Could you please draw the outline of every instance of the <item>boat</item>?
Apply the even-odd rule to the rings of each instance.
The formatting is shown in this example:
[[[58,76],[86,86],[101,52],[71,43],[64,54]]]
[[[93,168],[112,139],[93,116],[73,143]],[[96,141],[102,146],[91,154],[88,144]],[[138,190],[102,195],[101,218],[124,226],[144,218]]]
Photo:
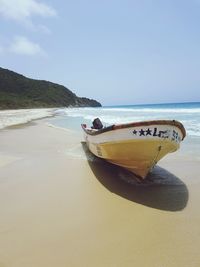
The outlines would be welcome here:
[[[111,163],[125,168],[132,172],[137,176],[143,179],[145,179],[147,175],[157,163],[161,159],[169,153],[174,152],[179,149],[181,141],[185,138],[186,134],[185,128],[179,121],[173,120],[150,120],[152,121],[131,122],[133,123],[115,124],[104,128],[100,123],[100,127],[89,127],[85,124],[81,125],[83,130],[86,143],[89,149],[94,155]]]

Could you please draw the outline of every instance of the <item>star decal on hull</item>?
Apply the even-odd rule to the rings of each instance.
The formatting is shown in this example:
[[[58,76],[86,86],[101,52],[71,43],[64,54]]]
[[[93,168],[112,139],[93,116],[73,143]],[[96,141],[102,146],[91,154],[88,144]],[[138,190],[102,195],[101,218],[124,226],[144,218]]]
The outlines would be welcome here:
[[[140,136],[145,136],[145,132],[142,128],[139,132],[140,134]]]
[[[150,130],[149,127],[146,131],[146,137],[148,135],[152,135],[152,130]]]
[[[132,130],[132,134],[136,136],[150,136],[164,138],[169,138],[169,132],[167,130],[163,131],[164,130],[158,130],[158,128],[156,127],[152,128],[151,130],[151,128],[147,128],[143,129],[143,128],[139,130],[140,129],[136,130],[137,129]],[[178,133],[174,131],[173,134],[173,138],[174,140],[178,140]]]

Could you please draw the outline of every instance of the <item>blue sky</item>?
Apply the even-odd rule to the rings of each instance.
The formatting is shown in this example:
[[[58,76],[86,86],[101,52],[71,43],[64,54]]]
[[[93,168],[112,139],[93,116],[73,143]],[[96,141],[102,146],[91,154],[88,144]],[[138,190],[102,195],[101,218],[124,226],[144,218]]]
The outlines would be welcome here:
[[[155,103],[200,101],[200,0],[170,0],[166,1],[156,0],[125,0],[121,1],[113,0],[56,1],[38,0],[0,0],[0,66],[13,70],[31,78],[47,80],[66,86],[78,95],[96,99],[105,105]]]

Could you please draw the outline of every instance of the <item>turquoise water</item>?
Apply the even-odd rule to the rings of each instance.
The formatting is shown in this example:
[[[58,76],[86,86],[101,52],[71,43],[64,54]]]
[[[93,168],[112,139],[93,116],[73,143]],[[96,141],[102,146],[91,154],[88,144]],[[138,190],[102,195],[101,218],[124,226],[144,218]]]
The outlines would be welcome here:
[[[56,112],[57,115],[51,122],[54,126],[71,129],[76,132],[82,135],[81,123],[85,123],[90,127],[94,118],[99,117],[105,126],[113,124],[122,123],[159,119],[164,119],[177,120],[183,123],[187,133],[186,137],[181,144],[181,149],[177,152],[170,156],[171,159],[173,156],[177,159],[195,160],[200,161],[200,102],[196,103],[177,103],[167,104],[132,105],[124,106],[125,105],[117,106],[108,106],[97,108],[74,108],[58,109]]]
[[[49,116],[55,116],[49,120],[49,123],[53,125],[53,126],[70,129],[76,132],[82,137],[83,136],[81,127],[81,123],[85,123],[90,127],[94,118],[99,117],[105,126],[113,124],[159,119],[164,119],[177,120],[183,123],[187,133],[186,137],[182,143],[180,153],[176,153],[176,157],[179,155],[183,155],[190,159],[195,159],[200,160],[200,103],[180,103],[164,104],[134,105],[108,106],[97,108],[73,108],[51,109],[34,109],[10,110],[0,111],[0,130],[8,126],[25,123],[37,119]]]
[[[105,126],[112,125],[110,124],[124,123],[136,121],[141,121],[159,119],[166,119],[177,120],[183,123],[186,129],[188,136],[200,138],[200,101],[195,103],[181,103],[153,104],[120,106],[108,106],[97,108],[71,108],[61,109],[57,110],[57,117],[51,122],[56,126],[73,129],[74,130],[80,131],[80,124],[84,123],[90,126],[94,118],[99,117]]]
[[[153,108],[162,109],[171,108],[175,109],[186,108],[186,109],[191,108],[200,108],[200,102],[185,102],[183,103],[169,103],[151,104],[133,105],[126,105],[110,106],[106,106],[104,107],[117,108],[128,108],[132,109],[143,108],[150,108],[155,109]]]

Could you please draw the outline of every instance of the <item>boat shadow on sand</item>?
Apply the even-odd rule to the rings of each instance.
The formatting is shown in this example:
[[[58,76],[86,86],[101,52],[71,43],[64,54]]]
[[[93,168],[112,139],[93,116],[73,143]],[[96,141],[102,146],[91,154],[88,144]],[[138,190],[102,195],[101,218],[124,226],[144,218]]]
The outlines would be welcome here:
[[[189,195],[188,190],[185,184],[177,177],[163,168],[156,166],[151,173],[150,172],[145,180],[140,180],[132,173],[128,171],[123,168],[119,167],[108,162],[95,156],[89,151],[85,142],[82,142],[82,146],[87,158],[89,165],[95,176],[102,185],[106,187],[109,191],[118,195],[128,200],[147,206],[157,209],[169,211],[178,211],[183,210],[186,206],[188,201]]]

